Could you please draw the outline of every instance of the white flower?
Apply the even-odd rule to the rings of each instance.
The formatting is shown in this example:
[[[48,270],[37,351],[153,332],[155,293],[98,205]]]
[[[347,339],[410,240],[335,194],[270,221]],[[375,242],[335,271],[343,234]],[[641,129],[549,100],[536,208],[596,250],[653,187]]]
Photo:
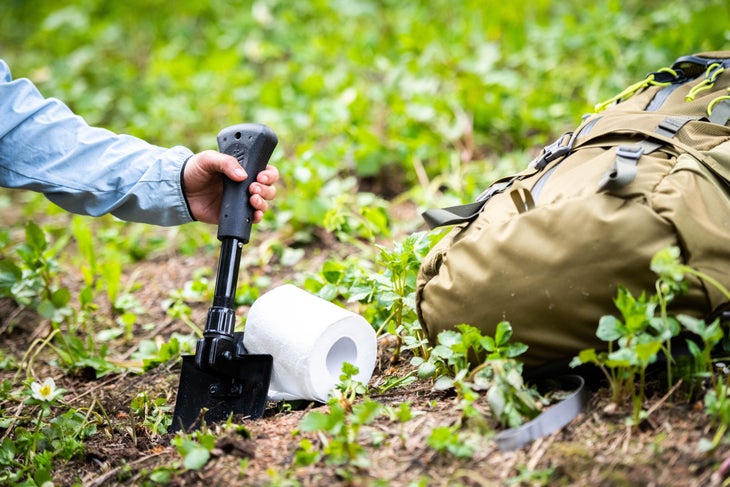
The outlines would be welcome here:
[[[56,388],[56,385],[54,379],[49,377],[45,379],[41,384],[36,381],[31,383],[32,397],[38,400],[48,402],[52,401],[61,396],[64,390],[60,388]]]
[[[267,4],[260,2],[256,2],[252,7],[252,16],[257,22],[263,26],[269,26],[275,20]]]

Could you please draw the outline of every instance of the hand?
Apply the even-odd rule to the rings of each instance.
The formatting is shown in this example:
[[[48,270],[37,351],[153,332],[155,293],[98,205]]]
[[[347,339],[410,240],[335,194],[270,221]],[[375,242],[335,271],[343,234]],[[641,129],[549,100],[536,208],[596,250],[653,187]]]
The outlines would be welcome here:
[[[198,221],[214,224],[218,223],[223,191],[222,173],[232,180],[239,182],[247,178],[247,174],[234,157],[211,150],[207,150],[194,155],[186,163],[183,175],[185,194],[193,216]],[[279,178],[278,170],[270,165],[260,172],[255,182],[250,183],[249,190],[251,194],[250,201],[255,210],[254,215],[254,223],[259,223],[268,207],[267,200],[272,200],[276,194],[275,184]]]

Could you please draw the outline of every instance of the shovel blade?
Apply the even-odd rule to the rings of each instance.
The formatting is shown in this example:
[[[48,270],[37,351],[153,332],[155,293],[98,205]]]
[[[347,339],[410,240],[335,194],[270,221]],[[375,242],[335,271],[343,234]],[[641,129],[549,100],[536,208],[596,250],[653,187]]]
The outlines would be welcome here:
[[[171,431],[196,429],[202,425],[202,418],[208,424],[226,420],[232,414],[245,416],[254,419],[261,417],[264,413],[273,364],[273,356],[265,354],[244,354],[231,361],[231,375],[223,375],[219,373],[212,373],[202,370],[195,365],[195,355],[184,355]],[[203,418],[200,412],[205,409]]]

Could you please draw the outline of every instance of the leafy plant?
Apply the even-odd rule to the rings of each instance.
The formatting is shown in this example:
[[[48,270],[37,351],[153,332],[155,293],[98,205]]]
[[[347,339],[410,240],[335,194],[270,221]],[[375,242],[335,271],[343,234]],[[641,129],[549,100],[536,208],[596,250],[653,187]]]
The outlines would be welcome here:
[[[202,428],[191,433],[180,432],[173,438],[171,442],[183,459],[183,468],[190,470],[199,470],[203,468],[210,458],[210,453],[215,446],[216,438],[215,433],[206,428]]]
[[[137,349],[132,355],[133,359],[141,362],[141,370],[147,371],[162,364],[167,364],[171,366],[177,363],[182,354],[194,354],[196,339],[191,336],[185,336],[174,334],[166,341],[161,338],[153,340],[144,340],[140,341]]]
[[[172,423],[172,418],[170,414],[172,407],[168,405],[164,398],[150,398],[147,392],[139,392],[132,400],[130,404],[130,410],[137,423],[148,429],[153,434],[165,434]]]
[[[466,440],[464,435],[460,433],[460,429],[458,425],[453,426],[439,426],[433,429],[427,438],[427,444],[432,448],[440,452],[448,452],[458,458],[468,458],[472,457],[475,451],[475,446]]]
[[[7,430],[0,448],[0,481],[7,484],[19,484],[38,485],[53,481],[52,475],[54,462],[66,461],[84,453],[84,440],[95,433],[96,429],[91,410],[84,415],[80,411],[67,407],[63,402],[64,389],[57,387],[54,380],[49,377],[40,382],[33,380],[25,381],[21,390],[12,396],[9,400],[20,401],[24,404],[23,414],[12,418],[10,422],[3,425]]]
[[[596,335],[607,343],[607,351],[597,353],[595,349],[582,350],[572,361],[573,366],[588,363],[595,364],[602,370],[610,385],[613,403],[619,404],[631,396],[634,411],[629,421],[635,425],[647,416],[643,409],[645,398],[645,374],[648,366],[656,361],[658,353],[663,350],[669,367],[673,362],[671,351],[671,340],[684,331],[697,335],[703,343],[702,349],[691,339],[687,340],[688,347],[694,359],[694,381],[699,377],[713,377],[712,370],[711,352],[724,336],[719,322],[707,323],[701,319],[683,315],[675,317],[667,315],[668,304],[679,294],[686,290],[685,275],[692,275],[716,287],[730,300],[730,293],[715,279],[680,262],[681,253],[678,247],[669,247],[658,252],[651,261],[651,269],[658,274],[655,294],[650,296],[643,293],[636,299],[626,288],[620,287],[615,303],[621,315],[621,319],[611,316],[601,317]],[[671,373],[668,368],[668,377],[671,385]]]
[[[480,330],[470,325],[457,325],[456,329],[441,332],[437,338],[439,342],[432,350],[427,361],[415,356],[410,363],[418,367],[418,373],[422,378],[436,377],[435,389],[455,389],[462,399],[461,407],[466,417],[474,418],[482,415],[473,405],[480,397],[478,391],[486,390],[486,400],[494,416],[501,424],[513,427],[520,425],[526,418],[531,419],[541,412],[543,400],[535,389],[527,387],[522,378],[522,363],[515,358],[526,351],[527,347],[520,343],[510,343],[512,328],[508,322],[502,322],[497,325],[494,337],[483,336]]]
[[[326,300],[333,300],[341,297],[350,302],[360,302],[363,308],[360,313],[373,324],[379,334],[387,332],[396,336],[398,342],[394,352],[394,360],[398,360],[401,350],[411,350],[414,355],[424,357],[429,353],[428,341],[418,321],[415,306],[416,279],[421,260],[441,235],[430,235],[424,232],[419,232],[408,235],[401,242],[395,242],[392,248],[377,244],[378,253],[375,270],[370,262],[361,259],[329,260],[324,263],[318,276],[310,277],[304,286]]]
[[[377,237],[390,235],[389,223],[385,202],[372,193],[360,192],[354,193],[344,192],[334,197],[331,201],[330,206],[324,217],[324,228],[335,235],[340,241],[358,244],[360,238],[370,243]],[[354,179],[348,180],[354,185]]]
[[[358,368],[345,362],[338,387],[340,394],[332,397],[327,403],[328,412],[310,411],[302,419],[298,428],[304,432],[317,432],[322,443],[321,453],[314,449],[311,441],[307,439],[302,440],[295,459],[299,466],[312,464],[324,458],[327,463],[348,468],[363,468],[369,465],[366,451],[359,438],[360,428],[369,424],[386,411],[380,403],[366,398],[357,404],[353,401],[356,394],[364,392],[364,385],[352,379],[359,372]],[[349,476],[351,471],[344,469],[343,475]]]
[[[656,298],[647,299],[644,293],[638,298],[634,298],[626,288],[620,287],[615,303],[624,319],[620,320],[612,316],[601,317],[596,334],[601,340],[609,342],[608,352],[597,353],[594,349],[581,351],[577,358],[573,360],[572,365],[591,363],[598,365],[607,377],[611,386],[613,402],[618,404],[628,397],[632,397],[633,409],[632,421],[636,424],[643,418],[643,409],[645,390],[645,375],[647,367],[656,361],[657,355],[664,343],[678,333],[678,329],[668,337],[656,333],[656,328],[652,327],[656,304]],[[613,349],[613,342],[618,343],[618,350]],[[639,383],[635,387],[635,379],[638,375]]]
[[[15,247],[15,252],[19,258],[19,262],[8,257],[0,259],[0,297],[10,297],[20,304],[35,309],[43,316],[57,323],[61,321],[71,313],[68,307],[70,299],[70,293],[68,289],[59,285],[57,275],[59,266],[56,256],[64,247],[68,240],[68,236],[60,239],[51,246],[42,227],[33,222],[28,222],[25,227],[25,241]]]

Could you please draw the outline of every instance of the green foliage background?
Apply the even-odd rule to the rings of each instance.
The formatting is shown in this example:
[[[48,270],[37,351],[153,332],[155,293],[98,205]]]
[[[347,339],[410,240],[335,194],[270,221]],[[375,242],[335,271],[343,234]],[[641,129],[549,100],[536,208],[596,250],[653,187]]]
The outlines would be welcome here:
[[[160,145],[186,145],[195,150],[214,148],[216,133],[224,126],[248,120],[272,126],[282,143],[274,158],[284,177],[278,205],[280,222],[297,226],[320,225],[328,202],[327,181],[336,177],[354,176],[387,198],[407,191],[419,204],[435,204],[439,186],[458,201],[469,200],[494,178],[527,162],[526,154],[569,127],[594,104],[682,54],[726,48],[730,40],[728,0],[535,1],[451,0],[411,1],[390,0],[234,1],[86,0],[73,2],[4,0],[0,20],[0,56],[10,64],[14,76],[33,78],[44,94],[62,99],[92,124],[137,135]]]

